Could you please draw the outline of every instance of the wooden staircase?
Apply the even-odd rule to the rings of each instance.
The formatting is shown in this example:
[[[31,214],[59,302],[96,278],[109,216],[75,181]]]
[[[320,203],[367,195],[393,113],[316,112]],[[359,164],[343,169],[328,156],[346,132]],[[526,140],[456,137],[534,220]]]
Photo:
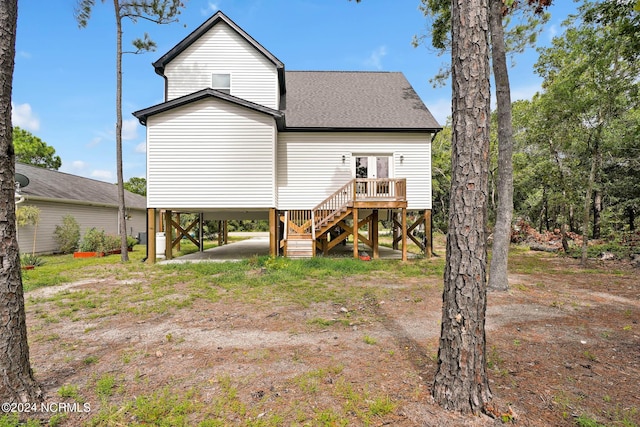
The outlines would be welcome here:
[[[314,249],[315,242],[310,235],[292,235],[287,239],[286,244],[286,256],[289,258],[309,258],[313,257],[315,252]]]
[[[285,225],[284,244],[284,255],[293,258],[306,258],[315,256],[316,241],[330,231],[346,218],[352,215],[354,207],[359,203],[404,202],[406,207],[406,179],[353,179],[311,210],[290,210],[285,213],[284,221]],[[371,208],[375,205],[367,205]]]

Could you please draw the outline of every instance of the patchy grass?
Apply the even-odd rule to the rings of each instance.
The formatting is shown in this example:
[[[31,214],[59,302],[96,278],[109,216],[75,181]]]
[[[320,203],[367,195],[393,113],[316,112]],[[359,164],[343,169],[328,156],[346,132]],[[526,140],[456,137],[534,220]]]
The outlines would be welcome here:
[[[49,385],[48,396],[91,403],[91,412],[80,419],[76,413],[48,419],[50,425],[114,426],[118,425],[241,426],[440,425],[464,425],[428,402],[428,390],[436,362],[444,257],[427,260],[361,262],[350,257],[301,260],[259,257],[233,263],[146,265],[138,261],[122,264],[117,256],[83,261],[60,257],[55,270],[70,280],[92,279],[91,283],[57,290],[39,289],[26,295],[30,344],[37,377]],[[577,275],[553,255],[532,253],[515,248],[511,262],[517,273],[532,275],[508,293],[491,293],[490,303],[493,310],[524,310],[517,320],[492,313],[493,328],[488,332],[487,365],[495,396],[511,403],[525,424],[542,413],[552,425],[575,425],[578,416],[585,422],[638,427],[638,410],[617,385],[607,385],[617,374],[583,375],[591,364],[598,373],[610,368],[614,346],[616,362],[628,364],[636,341],[637,308],[624,302],[635,298],[628,274],[610,284],[613,297],[602,306],[590,290],[605,294],[599,283],[607,283],[608,273]],[[30,277],[32,289],[59,282]],[[595,317],[603,306],[615,317],[615,323],[608,324],[609,316]],[[426,406],[420,422],[407,417]],[[0,418],[0,425],[18,425],[11,417]],[[530,321],[525,308],[535,307],[536,320]],[[633,387],[635,378],[629,373],[628,387]],[[561,317],[543,317],[547,311]],[[590,345],[580,344],[583,335]]]
[[[44,264],[32,270],[26,270],[22,271],[23,285],[25,292],[42,287],[53,286],[85,279],[104,276],[111,272],[116,273],[123,277],[145,269],[145,265],[141,261],[146,255],[146,245],[136,245],[133,251],[128,253],[130,262],[124,264],[120,263],[120,255],[111,255],[103,257],[87,258],[73,258],[73,254],[61,255],[47,255],[40,257],[44,260]]]

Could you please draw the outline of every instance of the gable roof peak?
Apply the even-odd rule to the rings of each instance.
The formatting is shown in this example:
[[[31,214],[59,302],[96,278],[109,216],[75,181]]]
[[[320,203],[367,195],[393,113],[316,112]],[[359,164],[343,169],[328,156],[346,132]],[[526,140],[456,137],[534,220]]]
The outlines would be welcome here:
[[[282,73],[284,69],[284,64],[270,52],[221,11],[219,10],[164,55],[156,61],[152,63],[156,73],[164,77],[164,70],[166,65],[213,27],[221,22],[226,24],[243,38],[259,52],[275,65],[279,72]]]

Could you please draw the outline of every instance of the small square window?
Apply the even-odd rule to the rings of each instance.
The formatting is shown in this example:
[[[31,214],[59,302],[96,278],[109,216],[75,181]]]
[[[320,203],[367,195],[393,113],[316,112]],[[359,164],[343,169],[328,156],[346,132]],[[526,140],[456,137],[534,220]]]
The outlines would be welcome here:
[[[218,90],[225,93],[230,94],[230,74],[214,73],[212,76],[212,89]]]

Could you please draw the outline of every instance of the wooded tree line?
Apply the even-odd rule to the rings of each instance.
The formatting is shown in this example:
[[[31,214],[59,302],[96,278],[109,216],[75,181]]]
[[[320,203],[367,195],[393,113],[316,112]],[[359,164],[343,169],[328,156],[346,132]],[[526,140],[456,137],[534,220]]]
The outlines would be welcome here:
[[[561,229],[581,233],[585,226],[584,215],[586,206],[588,234],[594,238],[607,237],[610,233],[636,229],[640,203],[640,111],[638,107],[640,78],[640,70],[636,62],[640,53],[640,19],[632,4],[586,2],[579,9],[579,13],[565,22],[566,32],[555,39],[550,47],[538,49],[539,55],[534,71],[544,79],[541,91],[528,101],[517,101],[512,104],[514,137],[514,218],[522,218],[540,230]],[[448,124],[433,142],[433,184],[434,226],[445,232],[448,219],[450,176],[451,129]],[[492,113],[489,222],[495,222],[498,154],[496,115]]]

